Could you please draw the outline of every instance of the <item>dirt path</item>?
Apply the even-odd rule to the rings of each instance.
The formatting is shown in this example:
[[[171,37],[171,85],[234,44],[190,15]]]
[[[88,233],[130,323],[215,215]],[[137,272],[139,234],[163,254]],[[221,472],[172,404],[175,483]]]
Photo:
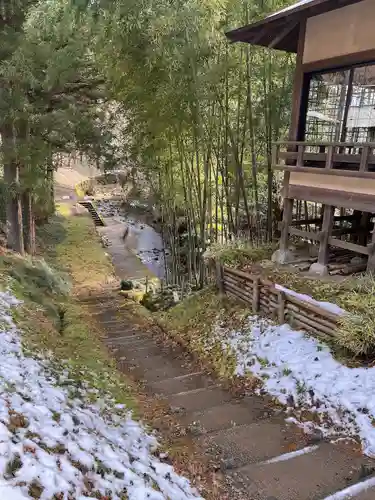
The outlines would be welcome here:
[[[126,308],[121,297],[115,291],[111,295],[86,299],[106,335],[105,341],[121,369],[138,382],[142,383],[149,394],[163,399],[169,408],[169,412],[177,422],[176,427],[189,436],[192,446],[202,451],[211,465],[211,469],[221,471],[228,492],[227,497],[248,500],[336,500],[348,498],[367,500],[375,498],[375,486],[371,482],[361,483],[359,494],[352,496],[355,491],[351,486],[366,481],[373,481],[374,462],[361,455],[356,445],[350,445],[339,442],[335,444],[321,440],[319,435],[306,435],[295,425],[286,423],[285,414],[271,405],[264,399],[252,394],[239,398],[221,386],[218,380],[208,375],[201,369],[180,349],[173,348],[160,341],[160,336],[137,321],[131,308]],[[124,245],[116,243],[108,247],[107,252],[111,254],[119,278],[146,277],[147,269],[136,256],[124,250]],[[107,227],[107,235],[120,242],[120,236],[115,233],[120,229],[115,224]],[[206,498],[221,498],[212,492],[206,494]],[[344,490],[339,496],[329,496]],[[373,486],[365,491],[364,485]]]

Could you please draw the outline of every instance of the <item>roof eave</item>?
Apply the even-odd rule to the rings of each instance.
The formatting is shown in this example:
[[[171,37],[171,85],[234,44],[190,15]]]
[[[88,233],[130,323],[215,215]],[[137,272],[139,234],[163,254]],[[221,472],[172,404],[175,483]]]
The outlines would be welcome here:
[[[307,18],[346,6],[352,4],[360,2],[362,0],[316,0],[315,2],[296,6],[295,8],[285,11],[281,11],[257,22],[226,32],[227,38],[232,42],[244,42],[294,53],[297,52],[299,29],[300,23]]]

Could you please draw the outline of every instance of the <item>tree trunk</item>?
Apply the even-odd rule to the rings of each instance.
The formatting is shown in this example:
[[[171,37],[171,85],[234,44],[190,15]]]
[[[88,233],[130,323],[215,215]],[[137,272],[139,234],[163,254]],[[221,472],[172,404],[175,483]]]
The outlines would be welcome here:
[[[22,207],[20,195],[18,191],[19,185],[19,167],[15,162],[11,162],[4,165],[4,179],[7,190],[7,198],[6,213],[8,228],[8,239],[7,244],[9,248],[23,255],[24,253],[23,225],[22,220]]]
[[[33,213],[32,199],[32,195],[30,191],[26,191],[23,195],[22,198],[24,213],[24,239],[25,249],[28,254],[33,255],[35,254],[36,245],[35,244],[35,221]]]

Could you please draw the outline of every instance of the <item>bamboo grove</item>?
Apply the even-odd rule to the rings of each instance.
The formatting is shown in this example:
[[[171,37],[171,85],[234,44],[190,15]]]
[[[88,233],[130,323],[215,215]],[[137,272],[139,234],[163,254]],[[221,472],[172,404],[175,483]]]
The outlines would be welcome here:
[[[284,3],[260,0],[229,2],[206,0],[172,1],[158,0],[129,6],[128,2],[117,2],[111,18],[111,27],[104,28],[101,53],[103,68],[119,90],[118,97],[125,104],[136,165],[146,178],[162,220],[167,244],[171,251],[171,279],[177,283],[184,279],[202,284],[204,277],[203,253],[213,243],[244,237],[255,244],[272,239],[280,212],[279,184],[271,169],[271,142],[286,135],[290,110],[291,83],[294,61],[290,55],[251,47],[243,44],[232,46],[226,41],[225,32],[228,28],[245,24],[281,7]],[[112,44],[106,47],[105,38],[111,30]]]
[[[226,30],[260,18],[288,3],[282,0],[121,0],[88,2],[84,0],[50,0],[39,3],[25,0],[13,0],[12,13],[7,6],[10,2],[2,0],[1,15],[1,35],[9,50],[0,52],[0,65],[3,88],[1,96],[1,129],[5,185],[9,187],[7,200],[7,218],[11,228],[10,245],[22,251],[20,223],[21,204],[32,211],[51,185],[51,173],[62,156],[76,150],[87,155],[102,168],[136,166],[136,178],[143,179],[162,222],[166,244],[171,250],[171,280],[178,283],[183,279],[202,284],[204,277],[203,254],[210,245],[244,237],[255,244],[272,240],[280,211],[279,182],[271,172],[271,142],[286,136],[290,109],[291,83],[294,61],[291,55],[248,46],[244,44],[230,45],[225,36]],[[104,118],[110,109],[118,110],[109,120]],[[27,210],[23,225],[31,226]]]

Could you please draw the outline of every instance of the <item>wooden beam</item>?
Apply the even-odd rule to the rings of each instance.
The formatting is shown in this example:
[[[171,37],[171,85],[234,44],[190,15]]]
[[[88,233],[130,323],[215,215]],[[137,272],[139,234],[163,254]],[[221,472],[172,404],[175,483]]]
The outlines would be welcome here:
[[[312,219],[304,219],[292,221],[292,226],[297,226],[315,224],[321,224],[323,219],[319,218],[314,218]],[[353,215],[346,215],[344,216],[335,216],[334,218],[334,222],[347,221],[351,221],[357,218]]]
[[[369,195],[325,189],[291,184],[289,187],[289,195],[295,199],[313,201],[319,202],[323,204],[331,204],[338,207],[355,209],[371,213],[375,213],[375,195]]]
[[[371,244],[367,247],[369,252],[368,254],[369,256],[367,266],[367,271],[373,274],[375,271],[375,224],[372,233]]]
[[[291,235],[297,236],[312,240],[313,241],[319,241],[320,239],[320,232],[309,231],[305,231],[298,229],[294,227],[289,227],[288,233]]]
[[[317,264],[322,267],[322,274],[328,271],[327,270],[329,251],[328,243],[331,236],[332,229],[333,225],[334,206],[330,205],[325,205],[324,207],[322,228],[320,244],[319,248]]]
[[[270,43],[268,45],[269,48],[273,48],[289,34],[290,34],[293,29],[299,24],[299,19],[288,23],[285,27],[278,35],[274,37]]]
[[[287,172],[293,172],[314,174],[335,176],[344,177],[348,177],[370,179],[375,179],[375,172],[361,171],[356,170],[330,169],[311,167],[300,167],[285,165],[273,165],[273,169],[277,170],[281,170]]]
[[[364,246],[341,240],[333,237],[332,237],[330,238],[329,239],[329,244],[336,247],[347,250],[353,251],[353,252],[362,254],[367,255],[369,254],[369,248],[366,246]]]
[[[283,141],[276,141],[273,143],[283,146],[296,146],[301,145],[317,147],[322,146],[328,146],[332,145],[336,147],[344,147],[351,148],[356,147],[361,148],[365,146],[369,146],[371,148],[375,148],[375,142],[351,142],[329,141],[311,141],[285,140]]]
[[[292,100],[291,123],[289,133],[289,141],[295,141],[298,139],[298,130],[300,119],[300,112],[303,90],[304,82],[303,55],[305,42],[306,24],[306,20],[300,20],[300,27],[297,52],[296,67],[294,77]]]
[[[335,163],[339,163],[358,164],[358,169],[360,165],[362,160],[362,154],[354,154],[336,153],[332,155],[332,161]],[[304,161],[315,161],[321,163],[325,163],[327,160],[327,153],[315,153],[305,152],[303,158]],[[298,153],[291,151],[280,151],[277,157],[286,160],[298,160]],[[375,155],[371,155],[367,154],[367,163],[371,164],[375,164]],[[338,146],[329,145],[323,147],[332,148],[337,148]],[[363,151],[366,147],[366,145],[362,150]],[[303,146],[299,145],[298,148]],[[371,149],[368,145],[367,148]]]
[[[284,207],[282,225],[281,231],[280,246],[280,252],[282,255],[286,254],[288,250],[289,238],[289,231],[292,219],[293,203],[293,199],[285,198],[284,201]]]
[[[300,21],[299,37],[297,51],[296,66],[294,78],[292,99],[291,122],[289,133],[289,140],[297,140],[300,121],[300,111],[303,93],[304,77],[302,66],[305,40],[306,24],[306,19]],[[284,205],[282,226],[280,242],[280,252],[281,262],[286,256],[288,251],[289,235],[288,230],[292,220],[293,204],[293,199],[289,199],[289,188],[290,172],[284,171],[283,190]]]
[[[362,150],[359,169],[362,172],[367,171],[369,162],[370,148],[369,146],[364,146]]]
[[[308,73],[318,71],[339,68],[346,66],[350,66],[354,64],[359,64],[369,62],[373,62],[375,59],[375,49],[370,49],[363,51],[359,52],[355,52],[351,54],[340,56],[338,56],[327,59],[315,61],[311,63],[307,63],[303,65],[303,70]]]

